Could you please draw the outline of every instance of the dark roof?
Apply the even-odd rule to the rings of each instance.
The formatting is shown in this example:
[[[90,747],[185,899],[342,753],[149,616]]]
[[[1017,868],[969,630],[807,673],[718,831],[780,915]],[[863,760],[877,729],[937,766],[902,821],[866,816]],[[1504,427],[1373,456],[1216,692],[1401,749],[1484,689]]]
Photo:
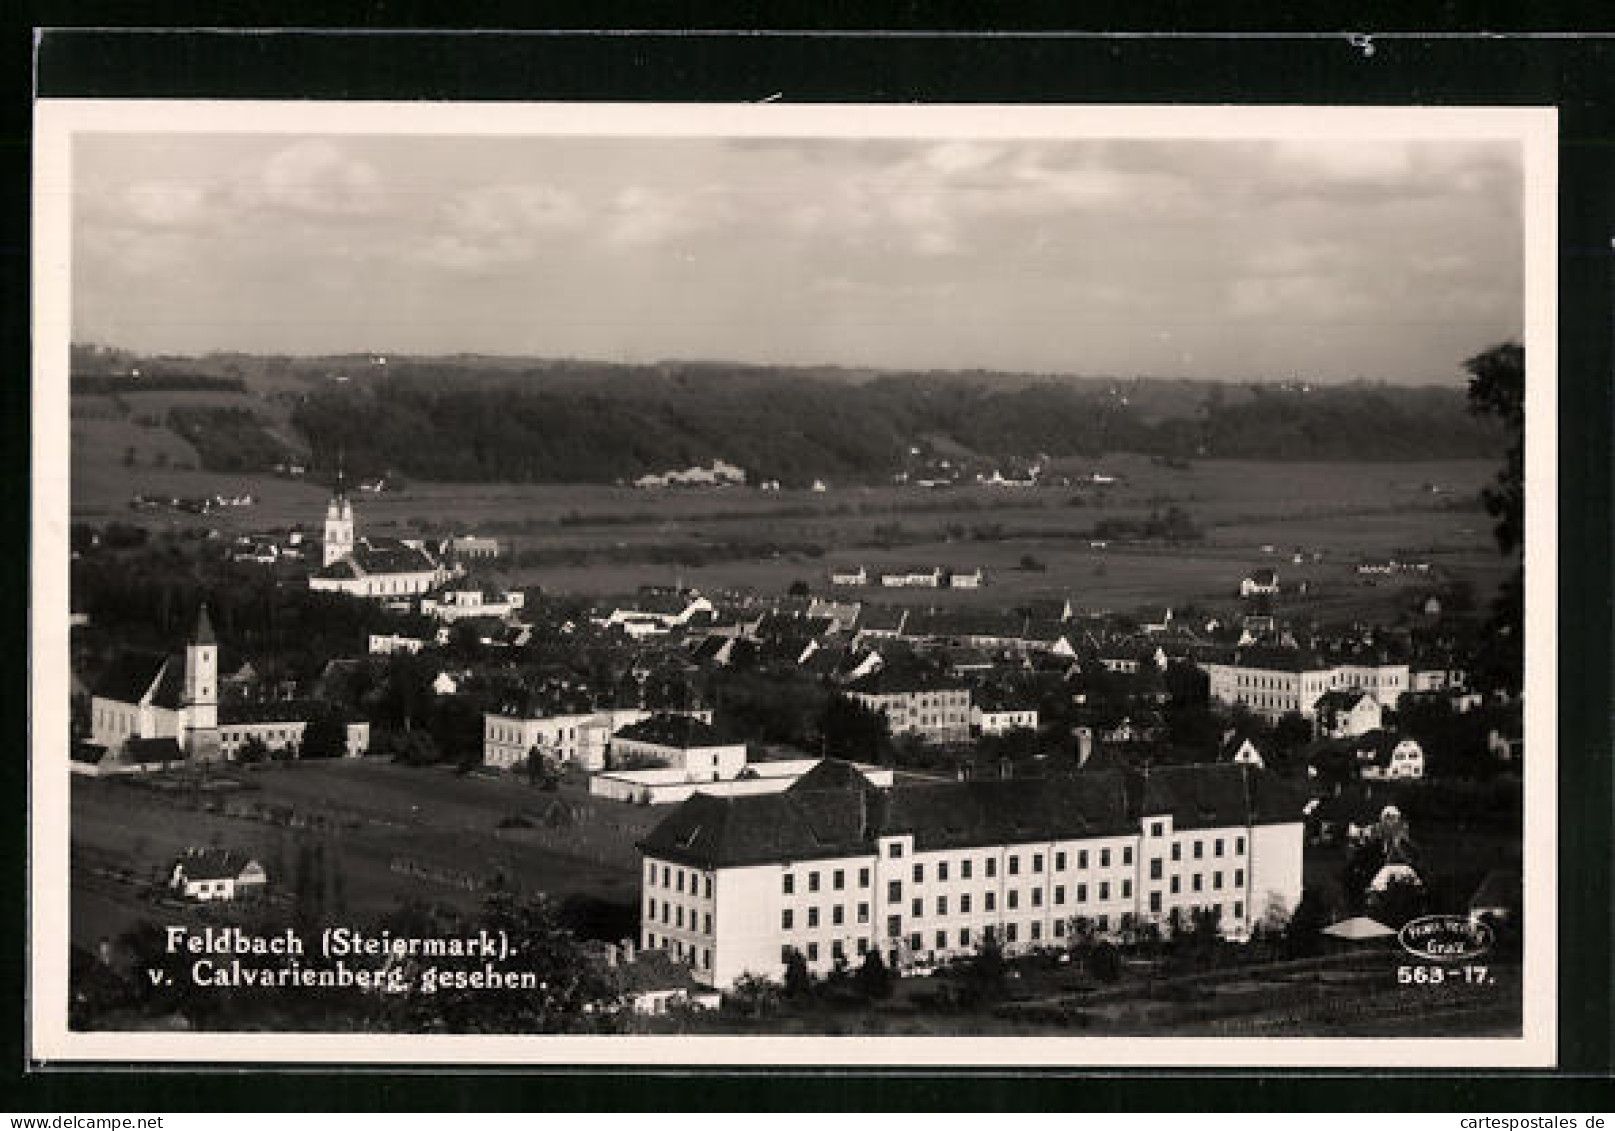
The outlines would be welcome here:
[[[617,731],[617,737],[684,749],[725,744],[717,729],[692,715],[658,714]]]
[[[139,703],[154,685],[170,658],[164,654],[133,650],[122,650],[115,654],[111,662],[97,680],[93,688],[93,696],[127,703]]]
[[[883,667],[849,685],[849,691],[874,695],[900,694],[918,692],[966,690],[969,686],[968,682],[898,664]]]
[[[1236,666],[1249,669],[1290,672],[1323,671],[1332,666],[1314,651],[1294,648],[1257,646],[1236,650],[1231,660],[1224,661]]]
[[[245,868],[253,862],[252,858],[242,852],[213,848],[192,849],[181,855],[175,862],[176,866],[183,868],[187,880],[208,880],[238,877]]]
[[[790,786],[788,790],[802,792],[824,789],[838,789],[867,788],[872,784],[854,765],[841,759],[824,758]]]
[[[1320,696],[1315,706],[1317,710],[1353,710],[1362,699],[1370,697],[1366,692],[1358,690],[1332,690]]]
[[[1481,910],[1493,908],[1518,908],[1521,902],[1521,880],[1518,872],[1506,869],[1493,869],[1486,874],[1470,901],[1469,906],[1471,910]]]
[[[1106,769],[1053,778],[907,784],[880,791],[840,769],[824,769],[820,782],[840,778],[842,786],[802,788],[802,782],[781,793],[723,797],[697,793],[668,814],[639,845],[647,854],[703,867],[725,867],[868,854],[877,836],[910,833],[918,850],[1084,838],[1129,833],[1143,816],[1171,812],[1182,828],[1300,822],[1302,798],[1268,775],[1243,766],[1192,766],[1140,774]]]
[[[1261,568],[1252,571],[1248,576],[1251,581],[1260,585],[1273,585],[1276,580],[1276,571],[1271,568]]]
[[[435,564],[425,551],[391,539],[366,539],[359,542],[353,549],[351,557],[366,574],[430,572],[436,568]]]
[[[335,561],[317,571],[313,576],[324,579],[334,579],[351,580],[359,577],[359,571],[351,560],[346,557]]]
[[[122,760],[132,764],[141,764],[164,763],[182,761],[186,758],[174,737],[161,738],[130,738],[123,747]]]
[[[196,626],[192,638],[192,643],[206,645],[216,644],[216,640],[207,609],[207,605],[204,601],[200,606]]]

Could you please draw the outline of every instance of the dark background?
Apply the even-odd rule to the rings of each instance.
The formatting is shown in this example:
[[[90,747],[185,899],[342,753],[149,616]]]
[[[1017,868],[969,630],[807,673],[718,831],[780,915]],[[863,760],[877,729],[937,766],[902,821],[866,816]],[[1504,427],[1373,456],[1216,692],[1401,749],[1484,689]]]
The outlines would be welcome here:
[[[534,5],[467,3],[437,13],[420,4],[91,2],[22,5],[0,55],[0,148],[6,166],[6,231],[0,243],[0,343],[12,365],[0,388],[0,520],[9,531],[28,530],[28,165],[30,97],[713,101],[1029,102],[1455,105],[1558,105],[1560,112],[1560,962],[1561,1070],[1555,1073],[1323,1072],[1024,1072],[747,1071],[626,1077],[616,1072],[421,1070],[77,1070],[27,1065],[25,1041],[27,702],[20,661],[4,683],[7,756],[0,759],[0,787],[15,818],[1,844],[10,918],[0,975],[12,1005],[3,1106],[13,1111],[362,1109],[808,1109],[1273,1110],[1609,1111],[1611,1098],[1610,823],[1612,236],[1615,231],[1615,38],[1541,34],[1575,29],[1574,5],[1539,4],[1461,28],[1453,5],[1429,6],[1422,31],[1403,6],[1353,4],[1340,18],[1203,5],[1155,14],[1173,34],[1142,37],[1099,34],[1149,26],[1130,5],[1087,6],[1081,14],[1021,4],[1012,12],[899,4],[870,7],[833,3],[769,8],[776,31],[740,31],[757,13],[718,4],[637,13],[587,4],[559,13]],[[27,654],[27,555],[13,549],[3,593],[13,658]],[[389,32],[430,21],[439,28],[530,26],[549,16],[545,33]],[[345,32],[178,31],[157,25],[263,28],[291,23],[348,28]],[[1370,52],[1340,29],[1373,32]]]

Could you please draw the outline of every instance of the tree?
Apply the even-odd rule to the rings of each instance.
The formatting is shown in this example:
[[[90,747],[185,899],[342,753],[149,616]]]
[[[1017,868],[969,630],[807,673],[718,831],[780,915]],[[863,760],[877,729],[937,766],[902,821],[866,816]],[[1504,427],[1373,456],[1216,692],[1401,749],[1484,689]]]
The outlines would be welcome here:
[[[833,695],[826,701],[820,723],[823,751],[826,756],[859,761],[885,763],[890,762],[893,745],[888,722],[884,713],[868,708],[844,695]]]
[[[1423,884],[1414,879],[1392,878],[1383,889],[1369,893],[1367,904],[1368,911],[1379,921],[1392,928],[1399,928],[1410,920],[1424,914],[1428,906],[1428,893]]]
[[[893,975],[876,947],[867,951],[863,962],[857,974],[857,980],[860,991],[870,1000],[880,1000],[890,997],[893,991]]]
[[[264,741],[258,735],[250,735],[238,749],[236,755],[236,761],[243,764],[257,764],[268,760],[270,752]]]
[[[300,753],[302,758],[336,758],[344,756],[347,751],[347,734],[345,721],[337,712],[327,710],[311,718],[304,729],[300,745]]]
[[[753,1018],[760,1017],[776,1008],[778,1004],[780,991],[778,985],[768,979],[748,971],[739,977],[730,991],[730,998],[740,1009]]]
[[[1505,557],[1517,559],[1525,537],[1524,430],[1525,386],[1524,348],[1517,343],[1509,342],[1494,346],[1464,363],[1471,376],[1468,391],[1471,412],[1497,419],[1505,428],[1508,446],[1494,484],[1482,493],[1486,509],[1496,520],[1494,532],[1498,548]],[[1480,686],[1518,691],[1523,680],[1523,563],[1518,561],[1501,588],[1493,607],[1486,648],[1478,659],[1476,681]]]
[[[1306,887],[1284,931],[1284,939],[1287,951],[1293,957],[1306,957],[1317,953],[1321,946],[1321,931],[1327,924],[1327,914],[1321,897],[1314,887]]]
[[[801,951],[794,948],[788,953],[785,965],[784,985],[787,996],[796,999],[805,998],[811,994],[813,987],[813,976]]]

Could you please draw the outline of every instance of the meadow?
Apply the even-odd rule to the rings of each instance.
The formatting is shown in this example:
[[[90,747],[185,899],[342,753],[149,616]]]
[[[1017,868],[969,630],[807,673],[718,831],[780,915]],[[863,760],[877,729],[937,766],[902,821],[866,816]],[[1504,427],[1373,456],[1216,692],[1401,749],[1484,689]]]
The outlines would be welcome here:
[[[1488,461],[1342,464],[1207,460],[1176,469],[1140,456],[1118,455],[1068,469],[1078,485],[1029,489],[832,485],[826,492],[764,492],[753,489],[647,490],[601,485],[490,485],[411,482],[378,494],[353,492],[361,532],[421,537],[469,531],[500,537],[505,554],[498,571],[507,582],[588,595],[626,594],[645,584],[781,592],[798,580],[826,592],[831,564],[988,569],[990,585],[980,591],[847,590],[868,600],[999,606],[1042,597],[1071,596],[1092,610],[1226,600],[1248,569],[1271,564],[1287,579],[1307,578],[1317,607],[1341,611],[1380,608],[1430,581],[1408,577],[1366,586],[1351,570],[1360,558],[1396,556],[1427,558],[1445,578],[1462,577],[1483,601],[1503,575],[1477,495],[1496,470]],[[80,522],[133,521],[156,528],[215,528],[225,534],[319,526],[329,488],[308,481],[118,464],[109,453],[74,451],[73,515]],[[1175,507],[1203,534],[1197,541],[1169,547],[1121,537],[1093,538],[1101,523],[1138,522]],[[168,495],[239,494],[257,495],[258,505],[201,516],[128,510],[133,492]],[[1106,487],[1080,481],[1097,474],[1115,481]],[[91,430],[116,422],[82,421]]]
[[[82,946],[116,935],[138,920],[157,914],[140,889],[161,879],[175,858],[188,847],[219,846],[250,852],[264,863],[273,888],[289,892],[300,845],[318,843],[341,872],[346,911],[359,916],[389,910],[401,902],[420,900],[471,909],[480,905],[494,876],[509,890],[547,893],[558,900],[577,893],[633,907],[638,899],[638,856],[633,846],[663,814],[658,810],[601,801],[574,787],[542,792],[519,777],[462,776],[442,768],[412,768],[368,759],[236,767],[216,776],[213,790],[159,790],[121,779],[73,779],[71,826],[75,859],[71,936]],[[84,882],[87,873],[103,872],[107,861],[128,877],[124,883]],[[528,827],[509,827],[517,817]]]

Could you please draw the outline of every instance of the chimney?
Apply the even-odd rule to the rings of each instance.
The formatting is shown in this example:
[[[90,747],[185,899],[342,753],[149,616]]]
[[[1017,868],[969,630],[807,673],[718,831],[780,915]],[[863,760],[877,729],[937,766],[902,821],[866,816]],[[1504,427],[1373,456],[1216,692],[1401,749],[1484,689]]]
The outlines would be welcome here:
[[[619,949],[617,945],[609,943],[603,945],[603,952],[607,966],[611,968],[616,968],[619,963]]]
[[[636,955],[636,944],[633,939],[624,938],[616,949],[620,953],[622,965],[628,965],[634,962]]]

